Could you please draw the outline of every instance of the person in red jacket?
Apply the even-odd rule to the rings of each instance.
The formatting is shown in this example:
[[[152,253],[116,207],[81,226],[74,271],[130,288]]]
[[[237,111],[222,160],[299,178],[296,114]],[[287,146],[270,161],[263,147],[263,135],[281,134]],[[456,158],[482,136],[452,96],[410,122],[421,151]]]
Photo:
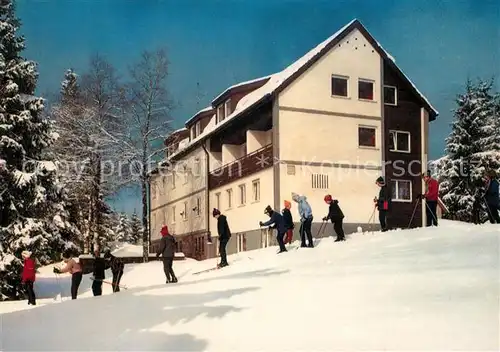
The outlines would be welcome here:
[[[439,190],[439,184],[437,180],[431,177],[430,172],[431,171],[427,171],[427,173],[422,175],[423,179],[426,184],[427,192],[421,197],[426,200],[426,208],[427,226],[434,226],[432,225],[438,226],[437,215],[437,210]]]
[[[35,281],[36,274],[35,261],[31,257],[31,253],[28,251],[23,251],[22,256],[24,263],[22,275],[22,282],[25,286],[28,296],[28,305],[36,305],[36,299],[33,286]]]

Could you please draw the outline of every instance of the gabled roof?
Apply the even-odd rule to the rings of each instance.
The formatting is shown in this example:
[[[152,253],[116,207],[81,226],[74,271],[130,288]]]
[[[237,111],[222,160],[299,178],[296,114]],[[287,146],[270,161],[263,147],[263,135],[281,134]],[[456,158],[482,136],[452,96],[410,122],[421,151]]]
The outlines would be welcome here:
[[[408,83],[425,108],[429,111],[429,120],[434,120],[439,113],[401,70],[395,63],[394,58],[388,54],[366,29],[359,20],[354,19],[339,30],[282,71],[259,79],[268,79],[265,84],[243,97],[238,103],[234,111],[221,122],[211,128],[207,128],[184,149],[171,156],[176,157],[191,149],[191,147],[206,139],[209,135],[226,125],[239,116],[265,101],[269,98],[278,94],[327,53],[344,38],[356,28],[360,31],[384,60],[402,79]]]
[[[188,127],[201,117],[211,116],[213,111],[214,110],[212,106],[209,106],[199,111],[189,119],[185,122],[185,126]]]
[[[232,92],[242,90],[255,88],[259,88],[269,80],[273,75],[268,75],[263,77],[262,77],[243,82],[238,83],[230,87],[223,91],[223,92],[213,99],[212,103],[213,107],[219,103]]]

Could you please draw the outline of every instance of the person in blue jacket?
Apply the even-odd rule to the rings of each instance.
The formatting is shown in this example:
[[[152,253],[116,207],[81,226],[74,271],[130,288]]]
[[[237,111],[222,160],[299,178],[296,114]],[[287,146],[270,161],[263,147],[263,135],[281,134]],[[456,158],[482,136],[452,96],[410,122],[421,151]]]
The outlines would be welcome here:
[[[265,222],[260,221],[259,223],[260,227],[273,225],[272,228],[275,228],[277,232],[277,239],[280,249],[279,253],[287,252],[283,239],[286,232],[286,230],[283,217],[280,213],[275,211],[268,205],[265,209],[264,213],[268,215],[271,218]]]
[[[484,197],[487,205],[487,209],[489,221],[493,224],[500,224],[500,218],[499,211],[500,207],[499,184],[495,170],[490,170],[487,175],[486,193]]]
[[[298,203],[298,213],[299,211],[301,225],[299,230],[301,238],[301,247],[306,247],[312,248],[315,246],[313,245],[312,230],[311,229],[313,220],[313,216],[311,207],[308,202],[306,196],[301,196],[298,194],[292,192],[292,200]],[[308,245],[306,246],[306,236],[307,234]]]

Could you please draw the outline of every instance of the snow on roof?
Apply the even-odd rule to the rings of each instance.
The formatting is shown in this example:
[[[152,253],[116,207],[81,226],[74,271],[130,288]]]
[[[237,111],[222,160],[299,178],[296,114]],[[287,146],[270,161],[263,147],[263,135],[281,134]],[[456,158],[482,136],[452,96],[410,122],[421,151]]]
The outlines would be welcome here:
[[[265,78],[269,79],[263,86],[244,96],[238,103],[234,111],[221,122],[217,124],[214,122],[212,126],[207,126],[202,133],[183,148],[174,153],[171,158],[176,156],[189,146],[194,144],[220,129],[226,124],[249,108],[275,92],[282,84],[318,55],[335,39],[355,22],[360,22],[356,19],[353,19],[339,30],[282,71],[274,74],[238,84],[227,89],[226,91],[232,88],[260,80]],[[402,71],[398,68],[422,99],[438,114],[437,111]],[[379,47],[388,58],[395,63],[395,59],[378,43],[377,44]],[[211,119],[215,121],[215,114]]]
[[[188,124],[196,117],[200,114],[213,110],[213,108],[210,104],[210,106],[208,106],[195,113],[194,115],[185,122],[186,126]]]
[[[212,100],[212,103],[218,100],[218,99],[229,91],[236,88],[246,85],[254,83],[267,79],[271,78],[274,75],[270,74],[272,75],[269,75],[246,81],[237,83],[237,84],[231,86],[226,89],[220,94]]]

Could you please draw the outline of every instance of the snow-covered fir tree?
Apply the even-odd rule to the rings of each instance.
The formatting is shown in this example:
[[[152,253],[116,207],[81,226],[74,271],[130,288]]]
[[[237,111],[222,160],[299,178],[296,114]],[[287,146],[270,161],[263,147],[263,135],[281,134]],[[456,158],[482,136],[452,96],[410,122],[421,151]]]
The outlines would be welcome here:
[[[22,265],[20,255],[23,250],[29,250],[40,264],[49,263],[57,251],[76,247],[73,241],[76,229],[67,220],[68,216],[63,201],[62,186],[58,184],[56,164],[48,158],[48,148],[57,136],[51,130],[51,124],[41,116],[45,105],[43,99],[34,96],[38,76],[35,63],[24,59],[21,54],[24,49],[24,38],[17,33],[20,23],[15,16],[13,0],[0,0],[0,159],[4,160],[0,173],[0,183],[2,187],[0,199],[0,282],[1,298],[18,298],[22,289],[20,285],[20,272]]]
[[[468,81],[466,85],[466,92],[456,98],[457,107],[454,112],[455,120],[452,125],[452,131],[446,142],[446,157],[439,159],[439,171],[438,176],[441,183],[440,192],[443,200],[450,210],[450,216],[460,221],[472,221],[473,210],[483,206],[482,197],[484,193],[484,176],[487,168],[498,168],[498,151],[496,143],[499,131],[494,127],[498,122],[497,100],[492,93],[492,82],[485,82],[480,80],[476,83]]]
[[[139,244],[142,238],[143,232],[143,228],[142,223],[137,214],[135,210],[131,217],[130,224],[131,230],[130,243],[133,244]]]
[[[116,241],[123,243],[134,243],[132,240],[132,230],[131,226],[130,219],[125,213],[121,213],[119,217],[119,222],[115,230],[116,237]]]

